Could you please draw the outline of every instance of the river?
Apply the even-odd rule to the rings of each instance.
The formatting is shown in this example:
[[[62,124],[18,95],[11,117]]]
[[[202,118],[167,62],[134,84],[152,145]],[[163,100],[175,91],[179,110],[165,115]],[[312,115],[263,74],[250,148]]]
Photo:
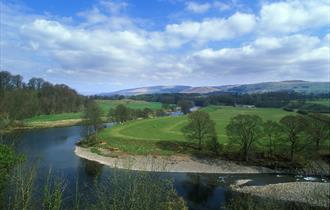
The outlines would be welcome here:
[[[44,182],[51,167],[53,174],[60,176],[66,182],[67,188],[66,195],[69,199],[78,181],[80,190],[87,196],[92,191],[91,187],[96,175],[101,180],[111,174],[112,169],[106,166],[80,158],[74,154],[75,143],[83,137],[83,128],[80,126],[71,126],[73,127],[42,129],[25,131],[19,133],[15,133],[15,147],[18,152],[24,154],[27,159],[26,164],[37,166],[37,180],[36,184],[41,186]],[[174,187],[178,194],[184,198],[190,209],[218,209],[223,205],[231,198],[232,194],[228,189],[228,185],[238,179],[252,179],[251,185],[261,185],[270,183],[274,183],[296,181],[298,177],[290,176],[278,176],[275,174],[242,174],[233,175],[219,174],[203,174],[181,173],[158,173],[161,177],[174,179]],[[69,205],[69,202],[64,202],[64,205]]]

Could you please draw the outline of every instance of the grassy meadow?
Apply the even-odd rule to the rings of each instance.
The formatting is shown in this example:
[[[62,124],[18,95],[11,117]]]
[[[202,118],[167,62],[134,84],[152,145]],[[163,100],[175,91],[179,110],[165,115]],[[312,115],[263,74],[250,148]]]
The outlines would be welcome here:
[[[180,145],[189,144],[186,140],[181,131],[188,121],[186,116],[180,116],[176,117],[164,117],[142,120],[138,120],[132,121],[103,130],[99,135],[99,137],[102,141],[106,141],[110,146],[118,148],[123,151],[136,154],[146,154],[150,153],[165,154],[172,154],[171,147],[180,147]],[[209,107],[202,109],[210,114],[212,120],[216,121],[216,128],[219,142],[226,145],[228,142],[225,129],[231,118],[239,114],[255,114],[260,116],[264,121],[269,120],[279,121],[283,116],[294,113],[287,112],[281,109],[269,108],[241,108],[225,106],[209,106]],[[184,148],[177,148],[180,150],[184,150]]]
[[[161,109],[161,103],[155,102],[149,102],[136,100],[124,99],[122,100],[96,100],[104,114],[107,114],[110,109],[113,108],[117,108],[115,107],[121,104],[124,105],[129,108],[134,109],[141,109],[148,108],[153,110],[160,109]]]
[[[329,107],[330,107],[330,99],[321,99],[317,100],[310,100],[306,101],[306,103],[311,104],[316,104],[323,105]]]
[[[83,116],[83,112],[78,112],[76,113],[63,113],[59,114],[41,115],[36,116],[23,120],[24,123],[28,126],[34,127],[38,127],[43,123],[47,123],[45,124],[49,125],[56,122],[62,121],[64,124],[66,120],[71,125],[70,121],[75,122],[80,119],[81,120]],[[130,108],[135,109],[140,109],[149,108],[154,110],[162,108],[161,107],[161,103],[154,102],[138,101],[137,101],[125,99],[123,100],[96,100],[97,103],[100,107],[103,113],[103,115],[105,118],[108,112],[111,108],[114,108],[120,104],[122,104]],[[48,126],[51,127],[53,126]]]

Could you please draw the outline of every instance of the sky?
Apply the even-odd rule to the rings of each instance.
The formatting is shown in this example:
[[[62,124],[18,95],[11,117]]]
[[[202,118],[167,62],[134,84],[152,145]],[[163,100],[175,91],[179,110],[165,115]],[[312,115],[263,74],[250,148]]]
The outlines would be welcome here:
[[[249,0],[225,0],[203,1],[171,0],[129,0],[125,1],[105,0],[0,0],[0,69],[16,74],[21,74],[26,81],[32,77],[39,77],[54,83],[64,83],[84,94],[107,92],[129,88],[159,85],[213,86],[231,84],[242,84],[272,81],[292,80],[329,81],[330,64],[330,11],[330,4],[328,0],[289,0],[285,1]]]

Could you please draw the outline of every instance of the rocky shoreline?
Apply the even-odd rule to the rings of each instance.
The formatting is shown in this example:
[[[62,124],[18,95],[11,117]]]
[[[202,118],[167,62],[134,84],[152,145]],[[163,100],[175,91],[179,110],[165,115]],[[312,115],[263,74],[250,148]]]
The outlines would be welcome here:
[[[191,157],[186,155],[164,156],[158,156],[126,155],[121,155],[117,157],[108,157],[104,156],[91,152],[89,148],[85,148],[76,146],[75,150],[75,154],[79,157],[98,162],[105,165],[118,168],[142,171],[174,172],[206,173],[250,174],[255,173],[276,173],[278,172],[268,168],[257,166],[249,166],[241,165],[231,161],[221,160],[217,160],[199,159]]]
[[[243,193],[247,193],[253,195],[261,197],[271,198],[276,200],[291,201],[309,204],[309,205],[317,207],[326,207],[326,208],[330,207],[330,183],[312,182],[292,182],[286,183],[270,184],[262,186],[246,186],[244,185],[250,181],[248,180],[238,180],[235,185],[231,185],[231,189],[237,192]]]

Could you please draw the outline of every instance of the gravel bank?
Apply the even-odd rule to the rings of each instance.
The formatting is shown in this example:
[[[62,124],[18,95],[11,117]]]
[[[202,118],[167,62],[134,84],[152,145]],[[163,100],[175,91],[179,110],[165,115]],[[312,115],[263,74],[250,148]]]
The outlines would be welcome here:
[[[249,173],[274,173],[275,171],[264,167],[252,166],[244,166],[230,161],[218,160],[213,160],[199,159],[193,158],[189,156],[159,156],[152,156],[124,155],[117,157],[107,157],[96,154],[91,152],[89,148],[84,148],[76,146],[75,150],[75,154],[80,157],[90,160],[95,161],[108,166],[132,170],[149,171],[181,172],[204,173],[240,173],[244,174]]]
[[[287,183],[271,184],[263,186],[241,186],[246,183],[244,179],[243,181],[239,182],[238,180],[237,184],[231,186],[232,190],[239,192],[252,194],[257,196],[264,197],[272,198],[277,200],[292,201],[306,203],[313,206],[326,207],[330,207],[330,183],[310,182],[291,182]]]

